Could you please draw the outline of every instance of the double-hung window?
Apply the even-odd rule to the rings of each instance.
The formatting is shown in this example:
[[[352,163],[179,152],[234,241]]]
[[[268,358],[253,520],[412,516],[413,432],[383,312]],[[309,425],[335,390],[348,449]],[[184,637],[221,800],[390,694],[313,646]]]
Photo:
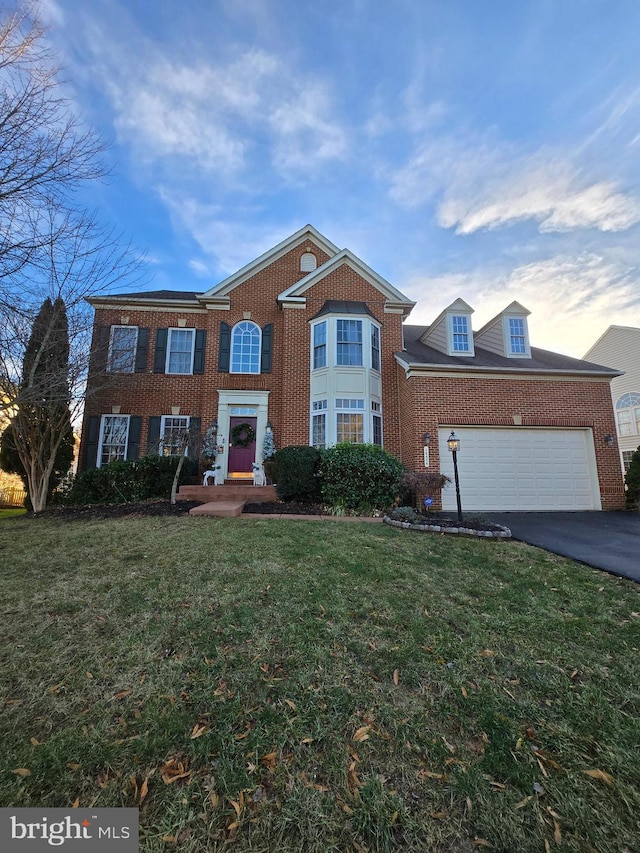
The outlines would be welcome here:
[[[111,328],[109,344],[108,365],[109,372],[129,373],[133,373],[135,369],[136,350],[138,337],[138,330],[137,326],[113,325]]]
[[[338,366],[363,366],[363,332],[362,328],[363,324],[362,320],[340,319],[336,319],[336,326],[337,356],[336,362]]]
[[[162,416],[161,422],[160,443],[160,453],[164,456],[175,456],[186,455],[187,449],[187,435],[190,420],[189,416]]]
[[[313,328],[313,369],[323,368],[327,366],[327,323],[324,321],[316,324]]]
[[[126,459],[129,425],[129,415],[104,415],[101,422],[100,443],[97,460],[98,467],[102,467],[113,461]]]
[[[371,368],[376,371],[380,370],[380,328],[372,323],[371,326]]]
[[[526,343],[525,322],[523,318],[509,318],[509,349],[511,354],[518,355],[525,355],[527,351]]]
[[[196,329],[172,328],[168,330],[168,339],[166,363],[166,374],[189,374],[193,373],[194,347]]]
[[[260,328],[254,322],[244,321],[237,324],[232,331],[231,373],[260,374],[261,333]]]
[[[453,352],[469,352],[469,324],[468,317],[464,315],[451,315],[452,346]]]

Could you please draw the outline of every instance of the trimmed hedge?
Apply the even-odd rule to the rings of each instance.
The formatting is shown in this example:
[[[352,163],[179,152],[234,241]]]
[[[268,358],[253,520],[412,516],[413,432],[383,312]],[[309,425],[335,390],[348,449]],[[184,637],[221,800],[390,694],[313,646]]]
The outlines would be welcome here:
[[[405,470],[400,461],[377,445],[342,443],[325,451],[320,465],[321,493],[323,500],[334,508],[349,511],[363,512],[389,507],[397,496],[399,483]]]
[[[132,462],[124,461],[114,461],[103,467],[84,471],[77,475],[63,501],[70,505],[103,503],[125,503],[142,501],[154,498],[169,498],[176,469],[179,461],[178,457],[163,457],[155,455],[149,455]],[[179,482],[180,486],[189,481],[192,469],[191,460],[185,459]]]
[[[277,493],[281,500],[288,501],[316,502],[320,497],[318,474],[318,469],[321,457],[320,451],[313,447],[307,446],[289,446],[278,451],[275,456],[275,460],[277,467]]]

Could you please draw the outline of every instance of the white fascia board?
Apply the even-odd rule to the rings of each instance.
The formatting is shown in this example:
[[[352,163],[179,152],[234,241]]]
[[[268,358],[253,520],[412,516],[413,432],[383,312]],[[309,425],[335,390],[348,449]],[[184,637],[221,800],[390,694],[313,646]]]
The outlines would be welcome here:
[[[281,293],[278,297],[278,301],[286,301],[292,298],[301,296],[310,288],[340,266],[346,263],[381,293],[395,307],[402,307],[408,312],[414,307],[415,302],[409,300],[398,290],[348,249],[344,249],[299,281]]]
[[[185,309],[198,310],[202,310],[197,300],[163,299],[150,299],[142,297],[119,297],[98,296],[94,297],[87,297],[86,300],[94,309],[121,309],[129,307],[156,309],[154,310],[175,308],[181,310]]]
[[[310,225],[306,225],[293,234],[204,293],[202,297],[209,297],[225,295],[249,278],[265,268],[292,249],[308,240],[314,243],[329,255],[335,255],[340,249]]]

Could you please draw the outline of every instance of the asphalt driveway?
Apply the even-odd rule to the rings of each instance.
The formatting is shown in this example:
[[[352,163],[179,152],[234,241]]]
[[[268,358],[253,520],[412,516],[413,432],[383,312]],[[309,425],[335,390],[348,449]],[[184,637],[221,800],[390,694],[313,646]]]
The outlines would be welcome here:
[[[490,520],[510,528],[514,538],[616,575],[640,582],[640,514],[623,512],[586,512],[560,512],[486,513]]]

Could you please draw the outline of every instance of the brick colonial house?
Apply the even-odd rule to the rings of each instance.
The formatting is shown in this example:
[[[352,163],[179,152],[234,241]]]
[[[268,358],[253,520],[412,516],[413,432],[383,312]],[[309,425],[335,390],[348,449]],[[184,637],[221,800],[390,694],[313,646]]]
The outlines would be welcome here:
[[[83,468],[101,466],[116,458],[134,459],[148,451],[175,453],[175,433],[190,425],[203,431],[216,420],[222,477],[233,479],[250,476],[254,460],[259,461],[265,430],[271,425],[277,446],[306,445],[328,446],[340,441],[380,443],[411,469],[451,472],[451,457],[445,441],[453,429],[462,441],[458,467],[465,510],[547,510],[616,509],[625,506],[617,453],[604,439],[616,431],[609,387],[616,370],[531,347],[528,332],[528,310],[515,301],[479,331],[472,332],[472,308],[458,298],[427,327],[404,324],[415,304],[347,249],[340,250],[311,226],[306,226],[205,293],[156,291],[90,298],[95,317],[89,396],[84,421],[81,456]],[[445,510],[456,506],[452,487],[441,494]]]

